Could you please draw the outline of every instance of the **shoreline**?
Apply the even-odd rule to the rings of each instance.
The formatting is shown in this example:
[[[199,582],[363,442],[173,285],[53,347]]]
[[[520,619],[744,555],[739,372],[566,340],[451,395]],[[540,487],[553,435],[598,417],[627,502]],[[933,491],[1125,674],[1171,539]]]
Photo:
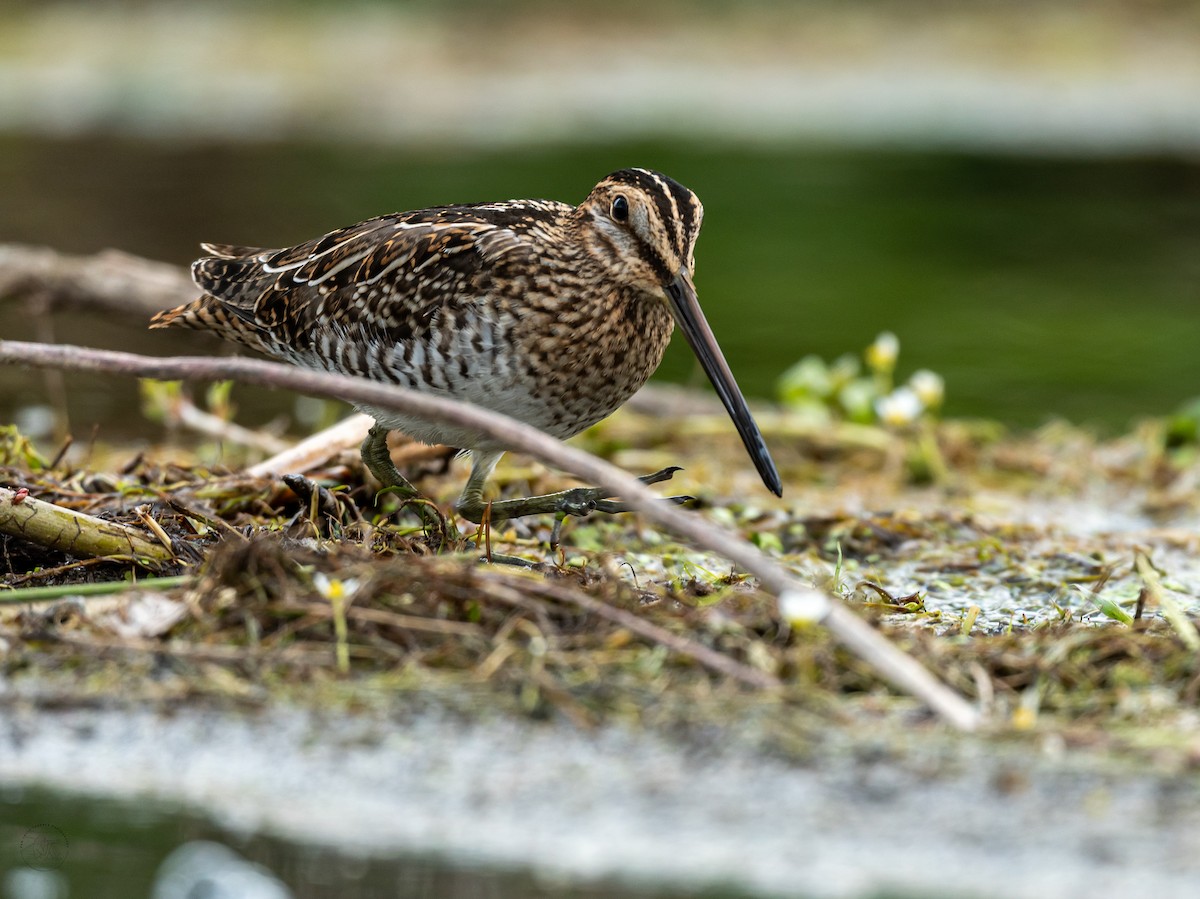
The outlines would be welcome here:
[[[536,874],[695,886],[734,885],[763,895],[860,896],[886,889],[904,894],[1020,897],[1191,896],[1200,873],[1200,781],[1181,772],[1123,771],[1118,763],[1070,750],[1054,735],[1029,743],[954,739],[927,723],[880,730],[859,710],[850,726],[829,724],[802,762],[762,755],[750,748],[703,746],[610,727],[585,732],[567,726],[488,716],[477,722],[431,709],[387,718],[275,709],[251,716],[192,709],[161,715],[141,710],[33,711],[9,712],[0,753],[0,781],[96,796],[151,797],[195,809],[236,830],[253,830],[367,855],[434,853],[454,863],[531,867]]]

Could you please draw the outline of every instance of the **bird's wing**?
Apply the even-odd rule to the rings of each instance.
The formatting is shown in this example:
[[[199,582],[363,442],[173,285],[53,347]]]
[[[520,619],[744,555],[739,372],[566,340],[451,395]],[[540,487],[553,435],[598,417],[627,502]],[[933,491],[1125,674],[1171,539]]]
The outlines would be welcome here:
[[[356,330],[363,327],[401,339],[443,306],[469,304],[487,292],[488,281],[537,256],[536,224],[571,209],[564,204],[542,201],[441,208],[377,217],[333,232],[288,249],[264,249],[204,244],[209,255],[192,264],[196,285],[244,323],[295,345],[316,327]]]

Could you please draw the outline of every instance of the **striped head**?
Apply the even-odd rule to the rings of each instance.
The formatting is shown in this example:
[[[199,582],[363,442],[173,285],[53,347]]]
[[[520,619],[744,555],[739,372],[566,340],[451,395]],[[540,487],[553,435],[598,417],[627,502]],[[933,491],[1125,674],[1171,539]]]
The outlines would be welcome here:
[[[694,247],[701,227],[703,208],[697,196],[679,183],[659,173],[644,169],[624,169],[608,176],[597,185],[579,208],[584,224],[584,243],[589,253],[618,280],[657,295],[682,272],[690,275],[694,270]]]
[[[695,243],[701,227],[703,208],[696,194],[664,175],[644,169],[626,169],[613,173],[598,184],[576,212],[583,217],[583,242],[587,252],[602,265],[615,281],[663,298],[730,415],[767,488],[781,496],[782,484],[771,455],[699,304],[693,280]]]

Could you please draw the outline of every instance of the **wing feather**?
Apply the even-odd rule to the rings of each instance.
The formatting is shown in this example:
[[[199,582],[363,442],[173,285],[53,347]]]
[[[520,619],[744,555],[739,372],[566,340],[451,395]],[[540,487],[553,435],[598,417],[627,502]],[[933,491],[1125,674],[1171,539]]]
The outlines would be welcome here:
[[[437,208],[373,218],[286,249],[262,249],[209,243],[202,246],[210,254],[193,263],[193,278],[207,296],[202,302],[219,304],[225,311],[223,321],[234,317],[266,343],[296,349],[312,347],[315,333],[324,329],[344,334],[373,332],[400,342],[429,327],[439,311],[472,306],[508,267],[537,261],[539,229],[573,207],[549,201],[517,201],[509,203]],[[189,325],[186,313],[163,321]]]

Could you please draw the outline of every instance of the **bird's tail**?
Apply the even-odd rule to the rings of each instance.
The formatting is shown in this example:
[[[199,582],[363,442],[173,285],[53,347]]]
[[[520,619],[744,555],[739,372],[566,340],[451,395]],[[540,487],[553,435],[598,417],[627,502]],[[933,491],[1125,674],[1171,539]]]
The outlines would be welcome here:
[[[264,335],[253,322],[238,314],[236,309],[209,295],[205,295],[189,303],[158,313],[151,318],[149,329],[180,327],[213,333],[222,338],[270,355],[278,355],[277,348],[264,340]]]
[[[189,303],[155,314],[152,318],[149,325],[150,330],[175,326],[202,329],[208,329],[208,315],[205,310],[209,297],[202,297]]]

